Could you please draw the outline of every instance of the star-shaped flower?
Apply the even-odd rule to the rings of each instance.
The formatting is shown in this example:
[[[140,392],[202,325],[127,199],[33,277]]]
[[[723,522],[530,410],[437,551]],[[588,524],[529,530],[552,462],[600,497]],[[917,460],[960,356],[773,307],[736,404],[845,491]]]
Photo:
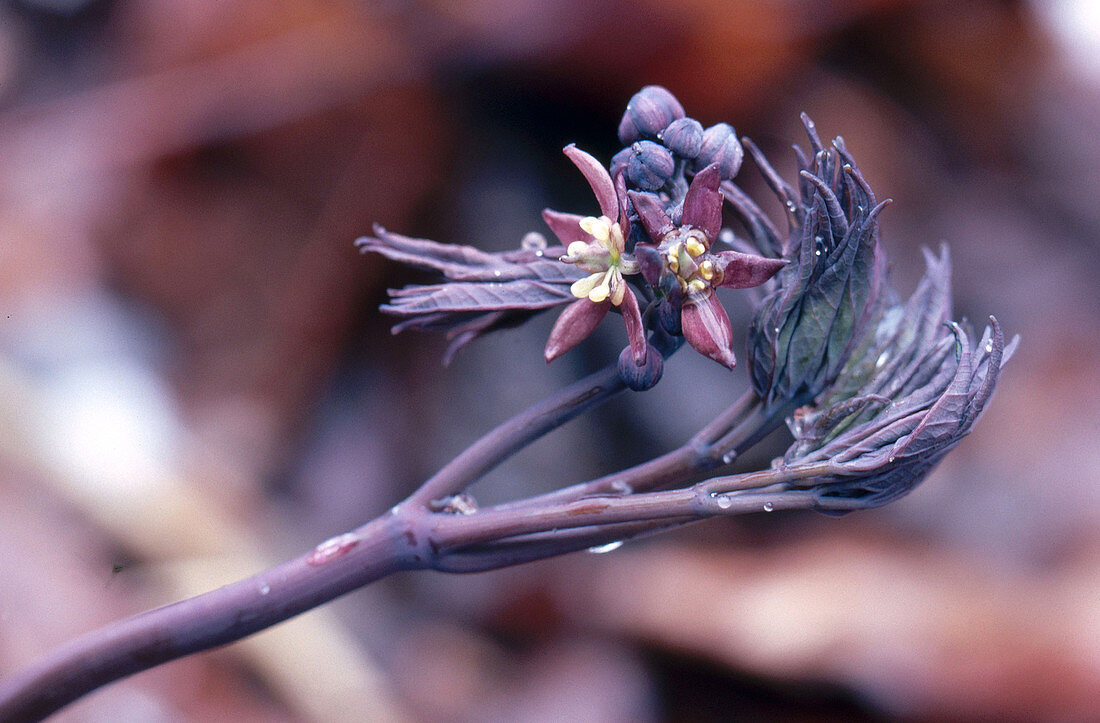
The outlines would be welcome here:
[[[567,307],[559,317],[550,334],[545,351],[546,361],[551,361],[574,347],[591,334],[613,305],[617,307],[623,316],[634,361],[640,366],[645,363],[646,353],[645,333],[638,302],[623,275],[638,274],[640,269],[636,260],[625,252],[625,238],[629,225],[625,186],[621,174],[615,182],[601,163],[572,144],[563,150],[587,179],[596,197],[602,213],[600,217],[585,217],[546,209],[543,213],[545,221],[567,248],[560,260],[574,265],[590,274],[574,282],[570,290],[579,300]]]
[[[720,230],[722,197],[719,187],[721,176],[719,164],[711,164],[699,172],[692,181],[684,198],[680,226],[674,225],[659,198],[653,194],[630,192],[628,196],[654,244],[637,244],[635,250],[643,275],[651,285],[663,291],[668,302],[679,307],[682,333],[691,346],[704,355],[732,369],[736,362],[732,349],[732,330],[728,316],[714,291],[718,288],[750,288],[765,282],[788,262],[729,250],[712,253],[711,247]]]

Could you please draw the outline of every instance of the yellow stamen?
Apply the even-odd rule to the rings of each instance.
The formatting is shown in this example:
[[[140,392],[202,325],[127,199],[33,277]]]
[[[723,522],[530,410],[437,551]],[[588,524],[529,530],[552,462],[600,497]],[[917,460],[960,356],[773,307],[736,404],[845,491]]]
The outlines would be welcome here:
[[[613,270],[610,270],[603,275],[599,283],[589,292],[588,296],[589,300],[596,303],[600,303],[607,299],[611,292],[610,283]]]
[[[620,275],[617,275],[612,281],[612,289],[611,300],[613,305],[620,306],[627,291],[625,282]]]
[[[715,269],[713,262],[709,259],[704,261],[700,264],[699,273],[705,280],[709,281],[713,280]]]
[[[581,229],[602,243],[606,243],[610,238],[610,230],[611,222],[605,217],[585,217],[579,223]]]
[[[689,254],[694,258],[695,258],[703,254],[706,250],[706,248],[697,238],[691,237],[686,242],[686,247]]]
[[[669,268],[674,273],[678,273],[679,269],[679,254],[681,250],[681,243],[674,243],[668,250],[666,256]]]
[[[570,288],[571,293],[576,297],[582,299],[590,296],[591,291],[600,283],[604,275],[601,273],[595,273],[573,282]]]
[[[700,293],[704,291],[708,288],[708,284],[704,281],[700,279],[693,279],[688,284],[688,289],[689,293]]]

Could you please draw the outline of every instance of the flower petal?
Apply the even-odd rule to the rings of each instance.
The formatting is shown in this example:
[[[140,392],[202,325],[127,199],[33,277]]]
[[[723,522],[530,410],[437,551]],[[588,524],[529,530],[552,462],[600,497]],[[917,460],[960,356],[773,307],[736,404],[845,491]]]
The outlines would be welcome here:
[[[722,196],[718,188],[721,180],[718,164],[710,164],[696,175],[690,185],[683,202],[682,223],[702,230],[709,241],[713,242],[721,228],[722,217],[721,212]]]
[[[705,299],[692,299],[684,303],[681,314],[682,333],[691,346],[704,355],[731,369],[735,367],[736,362],[732,349],[732,330],[728,316],[714,292]]]
[[[600,206],[602,215],[610,219],[618,218],[619,209],[614,184],[607,170],[599,161],[589,154],[577,148],[574,143],[564,147],[564,152],[582,173],[590,185]]]
[[[586,299],[582,299],[566,307],[556,321],[550,333],[544,353],[547,363],[569,351],[591,334],[610,309],[610,302],[594,303]]]
[[[576,241],[590,241],[589,237],[580,227],[580,222],[584,217],[580,215],[555,211],[551,209],[544,209],[542,213],[543,218],[547,225],[560,240],[563,245],[567,246]]]
[[[629,342],[635,364],[640,367],[646,362],[647,346],[644,328],[637,300],[632,289],[627,288],[619,308],[622,314],[626,328]]]
[[[770,258],[728,250],[712,255],[722,274],[722,280],[719,286],[726,288],[748,288],[758,286],[764,283],[788,263],[786,260]]]
[[[660,242],[664,235],[674,228],[672,221],[664,210],[658,198],[653,194],[630,191],[628,195],[648,234],[654,242]]]

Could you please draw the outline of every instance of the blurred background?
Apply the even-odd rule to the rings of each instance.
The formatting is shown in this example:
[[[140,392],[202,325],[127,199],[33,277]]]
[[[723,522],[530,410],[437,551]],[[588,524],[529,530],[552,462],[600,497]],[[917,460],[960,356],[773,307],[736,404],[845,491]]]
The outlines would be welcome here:
[[[583,554],[478,576],[398,575],[240,644],[171,664],[101,690],[66,711],[59,720],[669,720],[1086,719],[1100,717],[1100,24],[1100,7],[1090,0],[767,0],[563,0],[445,0],[358,2],[327,0],[9,0],[0,5],[0,677],[92,627],[243,577],[382,513],[483,432],[577,376],[614,360],[626,339],[616,323],[550,367],[541,358],[552,315],[476,343],[444,369],[442,337],[391,335],[377,308],[387,289],[418,277],[356,253],[352,242],[377,222],[403,233],[497,250],[517,247],[544,207],[591,212],[590,190],[559,150],[573,140],[605,161],[618,148],[614,129],[630,95],[647,83],[665,84],[704,125],[726,120],[758,142],[789,178],[804,109],[826,137],[842,133],[878,195],[896,199],[881,221],[895,285],[907,295],[923,270],[920,247],[952,244],[957,314],[981,323],[990,312],[1023,340],[978,428],[910,497],[883,509],[837,519],[792,513],[710,521],[600,555]],[[624,397],[535,444],[473,489],[482,504],[589,478],[677,446],[743,390],[747,380],[693,354],[677,355],[656,390]],[[744,458],[745,468],[767,464],[786,443],[777,437]],[[742,357],[747,301],[727,295]],[[764,203],[768,195],[748,161],[738,181]]]

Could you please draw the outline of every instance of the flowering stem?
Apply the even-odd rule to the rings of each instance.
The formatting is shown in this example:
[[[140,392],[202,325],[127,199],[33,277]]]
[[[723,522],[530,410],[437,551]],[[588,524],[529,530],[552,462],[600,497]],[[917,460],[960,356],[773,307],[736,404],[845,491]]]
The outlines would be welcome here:
[[[409,497],[404,504],[423,505],[459,493],[510,456],[531,442],[626,389],[615,365],[609,365],[536,404],[505,422],[481,438],[437,472]]]
[[[581,499],[597,495],[622,495],[670,487],[683,482],[698,474],[731,462],[738,452],[750,446],[749,440],[756,440],[774,429],[774,415],[763,416],[760,412],[761,404],[755,393],[749,390],[683,445],[669,452],[630,468],[597,479],[556,490],[537,496],[501,505],[499,509],[526,509]]]

